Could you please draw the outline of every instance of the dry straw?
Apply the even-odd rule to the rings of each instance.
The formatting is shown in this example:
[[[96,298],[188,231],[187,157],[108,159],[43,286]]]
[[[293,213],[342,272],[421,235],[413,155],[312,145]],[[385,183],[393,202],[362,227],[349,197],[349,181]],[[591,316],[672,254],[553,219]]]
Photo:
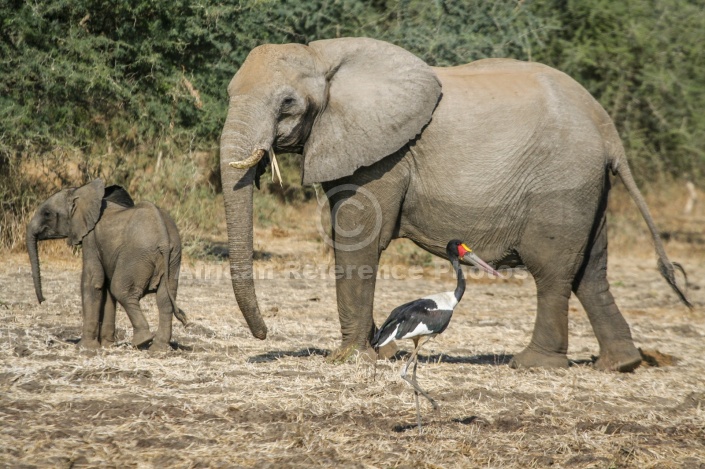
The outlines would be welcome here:
[[[505,363],[529,341],[535,314],[535,290],[531,278],[468,282],[467,296],[475,297],[476,308],[462,301],[447,331],[423,349],[418,372],[419,381],[439,402],[438,414],[424,407],[424,433],[417,435],[413,392],[398,376],[408,344],[400,344],[399,359],[380,362],[373,381],[373,365],[359,357],[343,364],[329,364],[325,354],[339,344],[334,281],[330,278],[285,279],[281,276],[288,261],[330,262],[315,233],[290,233],[284,243],[275,228],[256,228],[257,266],[275,264],[273,279],[256,281],[262,312],[271,332],[265,342],[252,339],[238,310],[227,278],[183,278],[177,300],[195,324],[187,330],[175,323],[176,351],[162,355],[129,348],[131,329],[124,313],[118,310],[119,347],[82,353],[72,345],[80,337],[80,259],[57,245],[41,254],[46,303],[37,306],[27,260],[20,254],[6,255],[0,267],[0,466],[79,467],[344,467],[367,468],[407,467],[450,468],[487,467],[623,467],[646,468],[697,467],[705,461],[705,288],[690,290],[695,311],[681,306],[658,274],[653,256],[611,257],[609,276],[616,299],[630,324],[637,345],[648,351],[653,366],[643,366],[630,374],[597,373],[589,365],[599,348],[579,302],[570,302],[570,357],[577,363],[565,370],[511,370]],[[442,291],[453,284],[452,277],[422,277],[378,280],[375,310],[378,325],[395,306],[426,293]],[[700,286],[705,268],[697,249],[671,243],[668,252],[690,252],[689,256],[670,255],[683,262],[693,282]],[[385,255],[387,263],[408,256],[410,247],[395,242]],[[153,297],[141,302],[154,328],[158,315]]]

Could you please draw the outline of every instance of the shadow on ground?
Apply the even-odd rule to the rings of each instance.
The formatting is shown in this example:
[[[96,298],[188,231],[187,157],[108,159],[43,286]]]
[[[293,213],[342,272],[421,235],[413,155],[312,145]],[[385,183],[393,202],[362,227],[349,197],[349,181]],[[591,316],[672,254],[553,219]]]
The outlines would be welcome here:
[[[435,355],[419,355],[418,359],[420,363],[441,363],[464,364],[487,365],[504,365],[509,363],[514,355],[500,354],[490,354],[471,356],[451,356],[443,354],[437,354]],[[290,357],[303,358],[317,355],[327,357],[331,352],[330,350],[313,347],[289,351],[276,350],[250,357],[247,361],[250,363],[268,363],[284,357]],[[406,361],[410,356],[410,352],[404,351],[398,351],[395,355],[389,358],[390,361]]]
[[[488,365],[504,365],[509,363],[514,355],[506,354],[487,354],[471,356],[453,356],[442,354],[436,354],[434,355],[419,355],[417,360],[421,363],[440,363],[463,364]],[[405,361],[410,357],[411,353],[407,351],[399,351],[389,359],[392,361]]]
[[[478,416],[465,416],[467,417],[453,418],[449,422],[456,423],[463,425],[480,424],[488,424],[485,420]],[[396,433],[402,433],[409,430],[415,430],[419,427],[417,423],[401,423],[393,426],[392,431]],[[434,422],[430,421],[425,423],[426,426],[430,425]],[[441,424],[444,422],[440,421],[435,423]]]
[[[223,242],[209,241],[203,240],[198,244],[193,246],[189,246],[189,254],[193,257],[201,259],[208,259],[221,261],[229,259],[229,247],[227,243]],[[273,257],[272,253],[265,251],[253,250],[253,258],[255,261],[260,260],[269,260]]]
[[[484,365],[500,366],[501,365],[508,365],[511,361],[514,355],[510,354],[484,354],[472,356],[454,356],[443,354],[436,354],[434,355],[419,355],[418,359],[420,363],[440,363],[461,364]],[[593,365],[597,358],[596,356],[589,359],[581,359],[569,360],[569,366],[578,366]],[[392,361],[406,361],[410,357],[411,353],[407,351],[399,351],[389,359]]]
[[[308,347],[297,351],[272,351],[250,357],[247,361],[249,363],[265,363],[272,362],[284,357],[290,357],[303,358],[317,355],[326,357],[330,354],[330,350],[312,347]]]

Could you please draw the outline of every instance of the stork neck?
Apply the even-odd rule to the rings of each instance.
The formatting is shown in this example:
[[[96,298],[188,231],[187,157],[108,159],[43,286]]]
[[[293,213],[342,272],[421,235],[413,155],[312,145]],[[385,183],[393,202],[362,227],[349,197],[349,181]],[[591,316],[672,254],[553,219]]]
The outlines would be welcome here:
[[[459,262],[457,259],[453,259],[451,262],[456,271],[457,285],[453,295],[459,303],[465,291],[466,284],[463,272]]]

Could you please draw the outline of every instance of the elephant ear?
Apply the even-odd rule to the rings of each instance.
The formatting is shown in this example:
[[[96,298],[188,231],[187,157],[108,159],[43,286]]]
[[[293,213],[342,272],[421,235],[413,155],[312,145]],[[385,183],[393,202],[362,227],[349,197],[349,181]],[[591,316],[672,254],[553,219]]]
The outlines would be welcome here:
[[[304,149],[303,182],[308,183],[329,181],[350,175],[359,167],[368,166],[395,152],[417,136],[430,120],[441,95],[441,85],[433,69],[420,59],[404,49],[386,42],[365,38],[343,38],[317,41],[309,44],[327,68],[328,97],[312,128]]]
[[[105,189],[104,182],[100,179],[96,179],[90,183],[79,188],[74,189],[69,192],[68,197],[69,212],[71,231],[69,237],[69,243],[73,245],[77,245],[81,243],[83,238],[94,228],[100,217]]]
[[[124,207],[134,207],[134,201],[126,190],[122,187],[118,185],[112,185],[105,188],[105,189],[103,198],[108,202],[112,202]]]

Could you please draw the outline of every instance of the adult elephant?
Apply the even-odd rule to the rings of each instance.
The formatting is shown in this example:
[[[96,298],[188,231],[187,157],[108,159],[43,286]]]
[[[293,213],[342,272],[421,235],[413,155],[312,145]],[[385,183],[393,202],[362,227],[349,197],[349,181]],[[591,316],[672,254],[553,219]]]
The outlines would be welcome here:
[[[513,358],[513,367],[567,367],[569,295],[574,292],[585,308],[600,345],[599,369],[630,371],[642,361],[627,324],[613,300],[606,277],[607,245],[605,214],[611,172],[620,176],[650,228],[662,273],[684,302],[688,303],[675,281],[673,264],[668,260],[649,211],[632,178],[622,145],[610,117],[585,89],[565,74],[544,65],[505,59],[487,59],[451,68],[430,67],[414,55],[392,44],[362,37],[316,41],[309,44],[263,45],[253,49],[228,86],[229,108],[221,137],[220,155],[232,279],[235,297],[253,335],[263,340],[268,332],[259,312],[253,281],[252,187],[270,159],[262,157],[271,151],[303,153],[302,183],[321,183],[331,201],[337,271],[346,273],[335,283],[343,343],[339,355],[368,346],[375,329],[372,313],[376,271],[380,255],[393,238],[408,238],[429,252],[444,257],[448,238],[468,240],[479,256],[495,266],[522,262],[535,277],[538,301],[536,322],[530,344]]]

